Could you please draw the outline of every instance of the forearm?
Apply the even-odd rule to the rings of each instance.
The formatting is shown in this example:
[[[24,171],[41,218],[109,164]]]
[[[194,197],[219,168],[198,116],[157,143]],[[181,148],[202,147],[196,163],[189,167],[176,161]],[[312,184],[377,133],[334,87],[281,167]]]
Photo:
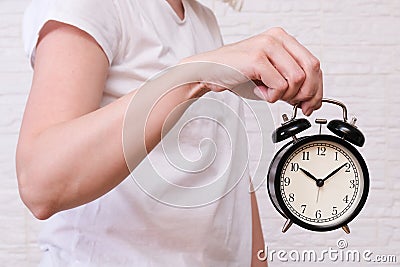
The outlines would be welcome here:
[[[101,196],[119,184],[129,173],[123,153],[122,132],[124,116],[131,99],[136,92],[133,92],[104,107],[72,120],[56,124],[33,136],[24,136],[22,131],[17,153],[17,168],[20,192],[23,199],[27,205],[38,218],[44,219],[59,211],[75,207],[91,201]],[[133,125],[140,130],[132,132],[130,138],[137,141],[136,147],[130,147],[130,151],[134,154],[135,164],[139,163],[154,146],[160,141],[163,124],[169,113],[181,104],[201,95],[204,91],[200,86],[182,86],[161,98],[155,107],[146,125]],[[145,105],[153,106],[152,98],[139,100]],[[140,110],[132,110],[139,116],[148,116]],[[174,120],[180,118],[178,113]],[[132,169],[132,163],[128,166]],[[137,123],[131,121],[126,123]]]

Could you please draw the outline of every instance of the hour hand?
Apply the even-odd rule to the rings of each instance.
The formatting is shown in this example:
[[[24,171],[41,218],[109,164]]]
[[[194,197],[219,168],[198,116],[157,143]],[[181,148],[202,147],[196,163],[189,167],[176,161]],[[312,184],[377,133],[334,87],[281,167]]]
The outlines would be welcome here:
[[[300,168],[301,171],[309,177],[311,178],[316,182],[318,182],[318,179],[309,172],[306,170],[302,168]]]

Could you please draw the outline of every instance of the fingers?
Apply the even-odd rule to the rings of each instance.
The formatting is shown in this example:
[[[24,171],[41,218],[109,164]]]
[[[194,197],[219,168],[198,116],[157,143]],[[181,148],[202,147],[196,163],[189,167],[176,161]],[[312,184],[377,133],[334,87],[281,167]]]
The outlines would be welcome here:
[[[320,78],[318,83],[317,88],[314,95],[308,100],[302,102],[301,104],[302,112],[307,116],[311,115],[313,111],[318,109],[320,108],[322,104],[323,90],[323,86],[322,71],[320,70],[319,74]]]
[[[271,63],[268,59],[264,58],[255,63],[254,70],[256,74],[256,79],[261,80],[265,86],[258,86],[259,93],[263,95],[265,100],[271,103],[273,103],[282,98],[286,91],[288,87],[288,83]]]
[[[319,60],[293,37],[288,34],[281,28],[272,28],[266,32],[249,38],[240,42],[225,46],[217,50],[208,52],[191,57],[190,61],[207,61],[221,63],[232,67],[242,72],[250,79],[262,81],[263,85],[257,86],[256,92],[269,102],[273,103],[280,99],[292,104],[300,104],[304,114],[310,115],[312,111],[319,108],[321,104],[322,94],[322,74]]]
[[[305,80],[297,94],[291,101],[298,103],[302,103],[301,106],[303,113],[308,116],[315,110],[321,106],[321,103],[323,92],[322,72],[320,68],[320,63],[318,59],[294,38],[289,35],[285,35],[283,43],[288,51],[298,63],[304,71],[306,76]]]
[[[270,35],[266,34],[261,36],[261,48],[265,55],[261,59],[265,65],[264,68],[258,69],[262,81],[269,87],[268,94],[271,98],[268,100],[274,100],[269,102],[274,102],[279,99],[287,101],[291,100],[295,96],[296,96],[305,79],[305,74],[302,68],[288,51],[284,47],[279,39]],[[276,78],[280,79],[278,87],[271,85]],[[287,86],[282,86],[282,79],[285,81]],[[276,76],[276,71],[280,77],[273,77]],[[274,72],[271,76],[271,71]]]
[[[281,28],[274,28],[266,32],[266,35],[275,41],[274,42],[268,41],[266,51],[268,57],[283,78],[287,79],[288,85],[287,90],[282,94],[281,99],[292,104],[296,104],[301,103],[302,112],[306,115],[310,115],[314,110],[319,108],[321,105],[323,90],[322,73],[319,60],[293,37],[288,34]]]
[[[273,65],[276,69],[287,82],[288,86],[285,91],[281,97],[281,99],[285,101],[289,101],[298,94],[299,90],[305,81],[306,75],[304,71],[289,52],[281,45],[274,43],[277,42],[273,39],[268,42],[270,43],[266,45],[265,50],[267,52],[268,58]]]

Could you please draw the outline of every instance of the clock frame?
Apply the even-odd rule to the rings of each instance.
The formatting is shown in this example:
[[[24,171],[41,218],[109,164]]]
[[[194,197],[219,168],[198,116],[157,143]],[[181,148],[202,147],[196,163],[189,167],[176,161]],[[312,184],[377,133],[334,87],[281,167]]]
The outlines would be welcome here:
[[[274,143],[280,142],[289,138],[293,139],[283,146],[275,155],[270,165],[267,177],[267,187],[270,198],[274,206],[280,214],[287,219],[287,220],[281,232],[286,232],[294,222],[301,227],[309,230],[323,232],[337,229],[341,227],[346,233],[351,233],[348,225],[360,212],[365,205],[369,192],[370,180],[367,165],[363,157],[353,145],[361,147],[365,142],[364,134],[355,126],[357,120],[354,116],[350,122],[348,122],[347,115],[347,108],[342,102],[332,99],[323,98],[322,102],[336,105],[342,108],[343,114],[343,120],[331,120],[326,126],[334,135],[321,134],[322,125],[327,123],[327,119],[316,119],[315,123],[319,124],[319,134],[297,138],[296,135],[311,127],[310,122],[304,118],[296,119],[298,105],[294,106],[290,121],[285,113],[282,117],[284,121],[272,134],[272,139]],[[358,190],[362,191],[360,196],[354,194],[350,204],[340,211],[340,216],[324,219],[320,219],[322,216],[322,210],[318,208],[315,214],[316,219],[311,219],[308,212],[308,219],[300,214],[289,202],[286,204],[282,193],[280,189],[286,178],[281,181],[281,177],[284,167],[290,156],[302,147],[313,144],[316,142],[325,143],[330,143],[334,149],[339,150],[343,148],[342,154],[347,153],[349,167],[353,166],[354,175],[358,175],[359,180],[351,182],[351,186],[359,186]],[[319,189],[324,186],[325,181],[338,173],[348,163],[343,163],[324,178],[318,178],[297,164],[306,177],[313,179],[318,189],[317,201],[320,193]],[[333,190],[331,185],[331,195],[338,192]],[[292,202],[296,201],[294,195],[291,195]],[[335,207],[339,211],[338,207],[330,205],[336,213]],[[347,205],[347,194],[343,200]],[[313,167],[312,172],[319,171]],[[335,189],[345,188],[341,185]],[[306,205],[301,205],[304,209],[308,206]],[[291,207],[295,212],[289,211]],[[331,214],[333,217],[337,214]],[[313,207],[317,207],[316,203]]]
[[[369,175],[367,166],[363,158],[356,148],[355,148],[349,143],[340,138],[330,135],[324,135],[320,134],[318,135],[308,136],[297,139],[296,141],[292,141],[283,146],[276,154],[271,163],[268,174],[268,181],[267,186],[270,198],[274,206],[279,212],[281,215],[290,220],[290,224],[294,223],[303,228],[314,231],[328,231],[337,229],[342,227],[346,227],[361,211],[367,199],[369,191]],[[358,203],[351,204],[356,206],[349,216],[345,212],[339,219],[343,216],[348,217],[337,221],[341,223],[330,225],[318,225],[305,222],[297,217],[290,209],[285,202],[280,189],[282,185],[281,176],[285,165],[290,156],[300,148],[314,142],[319,142],[323,143],[328,141],[345,148],[352,154],[352,158],[356,160],[362,174],[359,174],[359,179],[363,179],[362,188],[358,189],[362,191]]]

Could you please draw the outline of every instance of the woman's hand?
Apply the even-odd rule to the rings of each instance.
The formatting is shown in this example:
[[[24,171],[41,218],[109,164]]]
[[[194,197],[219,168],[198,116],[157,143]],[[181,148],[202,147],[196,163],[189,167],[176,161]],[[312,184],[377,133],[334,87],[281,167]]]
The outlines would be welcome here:
[[[203,61],[209,61],[228,65],[240,71],[252,80],[260,81],[258,89],[265,100],[272,103],[278,100],[283,100],[291,104],[299,104],[304,114],[309,115],[321,106],[321,102],[323,91],[323,84],[322,73],[319,60],[293,37],[280,28],[273,28],[265,32],[240,42],[224,46],[216,50],[193,56],[184,60],[184,62]]]

